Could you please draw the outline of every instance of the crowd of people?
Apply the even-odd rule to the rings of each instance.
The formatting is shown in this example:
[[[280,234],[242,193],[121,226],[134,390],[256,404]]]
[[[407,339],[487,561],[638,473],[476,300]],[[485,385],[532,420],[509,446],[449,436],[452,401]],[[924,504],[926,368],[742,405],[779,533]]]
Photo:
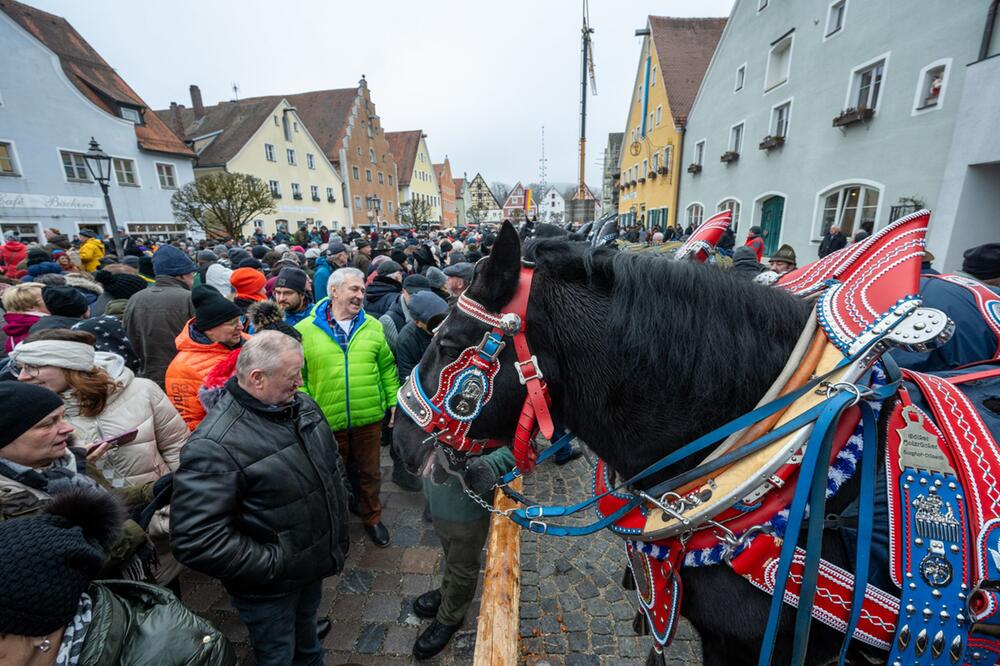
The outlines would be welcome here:
[[[123,257],[115,256],[112,244],[85,230],[75,239],[47,230],[44,242],[26,243],[9,234],[0,248],[0,296],[3,306],[0,364],[0,556],[6,581],[0,595],[0,655],[16,664],[87,664],[86,655],[152,649],[135,623],[110,629],[122,634],[118,645],[101,645],[118,608],[143,608],[171,633],[174,663],[233,663],[233,652],[225,637],[183,607],[178,576],[187,567],[220,580],[246,627],[259,664],[322,663],[320,640],[331,624],[318,616],[322,579],[342,572],[349,547],[348,512],[358,514],[373,545],[386,548],[393,538],[382,520],[380,448],[391,443],[397,389],[419,362],[437,327],[472,280],[475,262],[490,250],[492,232],[382,234],[302,229],[293,236],[253,237],[246,242],[154,242],[126,236]],[[426,492],[424,515],[441,537],[445,558],[444,583],[417,599],[416,613],[433,621],[415,642],[414,655],[426,659],[444,648],[463,619],[475,592],[489,515],[457,486],[442,491],[405,469],[393,452],[392,481],[408,492]],[[39,586],[53,588],[51,599],[37,592]],[[501,456],[497,469],[514,463]]]

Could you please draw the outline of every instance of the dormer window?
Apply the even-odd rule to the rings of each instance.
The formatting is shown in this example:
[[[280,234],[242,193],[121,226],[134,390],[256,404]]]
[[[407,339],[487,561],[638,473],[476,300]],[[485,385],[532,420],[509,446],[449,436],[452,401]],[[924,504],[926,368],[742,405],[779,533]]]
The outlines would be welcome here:
[[[123,105],[119,107],[121,117],[137,125],[142,125],[143,123],[142,115],[139,109],[132,107]]]

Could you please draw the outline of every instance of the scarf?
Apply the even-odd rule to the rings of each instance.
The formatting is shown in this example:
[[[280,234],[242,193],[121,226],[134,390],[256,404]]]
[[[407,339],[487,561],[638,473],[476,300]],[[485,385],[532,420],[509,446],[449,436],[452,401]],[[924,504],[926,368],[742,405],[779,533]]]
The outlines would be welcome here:
[[[43,492],[51,496],[71,488],[82,487],[92,488],[97,486],[97,482],[85,475],[86,466],[85,459],[82,455],[78,457],[72,450],[67,449],[66,453],[46,468],[39,470],[19,464],[4,458],[0,458],[0,475],[12,480],[20,484]]]
[[[4,314],[4,322],[3,331],[8,337],[5,346],[7,353],[11,352],[15,345],[28,336],[30,327],[39,320],[43,315],[31,313],[12,312],[8,312]]]
[[[73,618],[65,629],[54,666],[77,666],[86,640],[88,630],[93,618],[93,602],[88,594],[82,593],[77,610]]]

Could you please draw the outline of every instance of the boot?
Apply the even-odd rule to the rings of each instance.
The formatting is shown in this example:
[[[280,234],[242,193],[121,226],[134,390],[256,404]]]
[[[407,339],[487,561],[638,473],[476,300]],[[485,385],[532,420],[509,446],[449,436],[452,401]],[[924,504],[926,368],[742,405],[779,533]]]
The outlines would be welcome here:
[[[417,597],[413,604],[414,613],[419,617],[426,619],[434,619],[441,604],[442,596],[439,588],[424,593]]]
[[[430,658],[438,654],[446,647],[454,633],[459,629],[460,625],[443,625],[434,620],[418,637],[413,648],[413,655],[416,659],[421,660]]]

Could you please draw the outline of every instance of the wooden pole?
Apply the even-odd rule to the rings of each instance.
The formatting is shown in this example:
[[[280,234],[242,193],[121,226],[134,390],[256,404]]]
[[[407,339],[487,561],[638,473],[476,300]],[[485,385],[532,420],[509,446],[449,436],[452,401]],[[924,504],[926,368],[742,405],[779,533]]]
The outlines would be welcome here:
[[[483,583],[483,591],[477,623],[476,647],[473,662],[473,666],[516,666],[518,659],[520,578],[520,528],[508,518],[493,513],[487,545],[487,559]],[[495,498],[495,507],[500,510],[515,508],[516,504],[498,489]],[[522,477],[511,482],[511,488],[519,492],[522,488]]]

